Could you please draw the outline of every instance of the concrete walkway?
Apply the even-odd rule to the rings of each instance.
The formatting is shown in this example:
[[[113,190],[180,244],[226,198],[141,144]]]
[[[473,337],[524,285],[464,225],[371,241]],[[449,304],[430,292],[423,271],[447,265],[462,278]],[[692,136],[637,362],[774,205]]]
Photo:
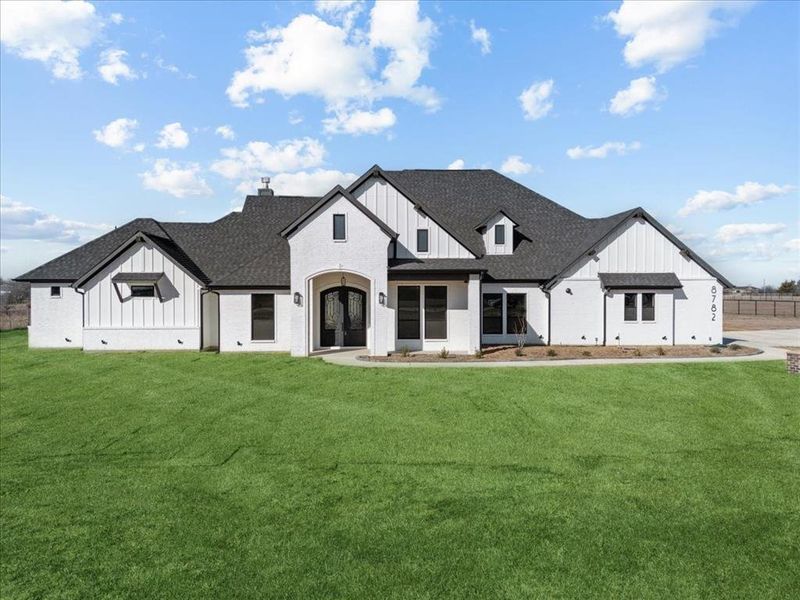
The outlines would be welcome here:
[[[431,362],[385,362],[360,360],[356,357],[365,355],[365,349],[332,352],[318,355],[326,362],[342,366],[373,368],[521,368],[568,366],[633,365],[641,364],[746,361],[785,360],[786,351],[777,346],[800,346],[800,328],[790,330],[754,331],[724,332],[725,343],[735,342],[762,350],[761,354],[737,357],[677,358],[614,358],[535,360],[527,361],[505,361]]]

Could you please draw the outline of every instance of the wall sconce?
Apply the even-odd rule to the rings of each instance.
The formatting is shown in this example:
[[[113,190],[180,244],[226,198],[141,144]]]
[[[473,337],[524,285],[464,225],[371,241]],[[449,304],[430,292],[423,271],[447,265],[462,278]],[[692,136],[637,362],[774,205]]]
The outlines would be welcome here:
[[[380,292],[378,296],[379,304],[381,305],[385,305],[386,303],[386,296],[384,292]]]
[[[346,288],[347,282],[346,276],[343,275],[340,280],[341,286]]]
[[[293,296],[293,301],[295,305],[300,306],[302,303],[302,296],[299,292],[295,292]]]

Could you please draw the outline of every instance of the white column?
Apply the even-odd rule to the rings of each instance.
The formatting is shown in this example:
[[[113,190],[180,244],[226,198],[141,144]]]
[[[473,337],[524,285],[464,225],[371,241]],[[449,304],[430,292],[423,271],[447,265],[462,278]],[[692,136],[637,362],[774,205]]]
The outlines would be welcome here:
[[[469,275],[468,290],[468,303],[469,325],[469,348],[472,353],[481,347],[481,288],[480,275],[476,274]]]

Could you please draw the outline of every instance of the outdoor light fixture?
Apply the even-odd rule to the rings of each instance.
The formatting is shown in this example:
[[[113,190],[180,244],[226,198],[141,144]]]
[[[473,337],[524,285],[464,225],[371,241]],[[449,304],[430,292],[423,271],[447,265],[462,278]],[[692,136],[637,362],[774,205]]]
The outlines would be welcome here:
[[[347,283],[346,275],[345,277],[344,274],[341,278],[340,282],[342,287],[345,287]]]
[[[572,291],[571,288],[566,288],[566,290],[565,290],[567,294],[572,295]]]
[[[385,305],[386,301],[386,296],[384,292],[380,292],[378,297],[380,306],[381,305]]]
[[[302,302],[302,296],[299,292],[295,292],[293,296],[293,301],[295,305],[300,306]]]

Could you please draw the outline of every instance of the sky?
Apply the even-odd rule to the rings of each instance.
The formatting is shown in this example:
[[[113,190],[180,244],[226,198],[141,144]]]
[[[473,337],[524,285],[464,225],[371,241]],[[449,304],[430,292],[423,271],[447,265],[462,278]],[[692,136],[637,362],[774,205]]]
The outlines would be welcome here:
[[[262,176],[270,176],[276,193],[319,196],[338,183],[347,184],[376,163],[385,168],[493,168],[586,217],[601,217],[641,205],[737,285],[772,283],[800,276],[800,96],[800,4],[792,2],[574,2],[570,3],[476,2],[73,2],[0,2],[0,275],[11,278],[138,216],[170,221],[209,221],[240,208],[247,193],[254,193]]]

